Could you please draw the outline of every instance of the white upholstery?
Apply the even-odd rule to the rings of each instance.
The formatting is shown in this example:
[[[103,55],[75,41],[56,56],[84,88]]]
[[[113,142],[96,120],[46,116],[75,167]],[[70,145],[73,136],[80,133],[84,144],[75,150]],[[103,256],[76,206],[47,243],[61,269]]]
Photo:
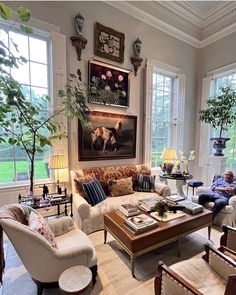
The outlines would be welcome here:
[[[84,232],[88,234],[93,232],[99,230],[103,229],[103,214],[107,213],[114,210],[117,210],[121,204],[128,203],[135,205],[138,205],[138,200],[153,197],[157,197],[161,195],[166,196],[170,195],[170,189],[167,185],[160,183],[155,183],[155,193],[143,192],[136,192],[133,194],[115,197],[108,197],[100,203],[92,207],[84,198],[79,195],[76,191],[74,180],[76,176],[75,171],[70,170],[71,176],[73,199],[73,217],[76,223]],[[84,175],[82,170],[76,171],[77,175],[82,176]],[[142,165],[136,165],[136,169],[141,169]]]
[[[12,243],[27,270],[34,279],[40,282],[56,282],[63,271],[72,266],[80,264],[90,267],[97,265],[97,258],[95,249],[87,235],[79,229],[70,217],[65,216],[50,222],[49,225],[56,237],[56,241],[58,246],[58,249],[52,247],[50,243],[42,236],[37,232],[29,227],[11,219],[1,219],[0,224]]]
[[[232,196],[229,200],[229,204],[224,207],[215,217],[213,221],[213,224],[220,226],[226,224],[230,226],[236,226],[236,195],[234,196]],[[204,193],[211,192],[210,187],[201,187],[196,190],[196,194],[192,197],[192,201],[196,203],[198,203],[198,199],[200,194]],[[213,202],[208,202],[203,206],[207,209],[211,210],[214,204]]]

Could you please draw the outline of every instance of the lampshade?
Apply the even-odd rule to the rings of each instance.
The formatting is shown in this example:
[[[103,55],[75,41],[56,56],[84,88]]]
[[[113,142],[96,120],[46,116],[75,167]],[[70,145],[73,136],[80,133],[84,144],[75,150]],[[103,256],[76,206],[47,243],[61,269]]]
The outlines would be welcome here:
[[[66,160],[64,155],[56,154],[58,155],[52,155],[49,162],[48,168],[51,169],[62,169],[67,168],[67,165]]]
[[[161,159],[165,161],[170,161],[177,160],[176,150],[173,148],[171,148],[165,147],[161,155],[160,159]]]

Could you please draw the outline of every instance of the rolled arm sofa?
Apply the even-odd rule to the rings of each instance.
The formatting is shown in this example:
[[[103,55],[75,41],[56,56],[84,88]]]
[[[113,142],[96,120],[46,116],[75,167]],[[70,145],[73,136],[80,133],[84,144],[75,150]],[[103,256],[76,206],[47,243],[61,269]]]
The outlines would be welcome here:
[[[114,210],[117,210],[121,204],[129,203],[133,205],[138,205],[138,200],[153,197],[163,196],[164,197],[170,195],[170,189],[167,185],[160,183],[155,183],[155,192],[135,192],[131,194],[113,197],[109,196],[109,193],[107,183],[109,179],[118,179],[132,177],[133,182],[133,186],[135,189],[137,178],[137,174],[149,174],[151,173],[149,169],[142,165],[122,165],[118,166],[99,167],[91,168],[86,168],[76,171],[70,170],[71,177],[73,198],[73,212],[75,221],[84,232],[88,234],[98,230],[103,229],[103,214],[107,213]],[[76,179],[80,178],[84,179],[90,177],[98,179],[107,195],[108,195],[106,199],[92,207],[82,195],[77,186]]]

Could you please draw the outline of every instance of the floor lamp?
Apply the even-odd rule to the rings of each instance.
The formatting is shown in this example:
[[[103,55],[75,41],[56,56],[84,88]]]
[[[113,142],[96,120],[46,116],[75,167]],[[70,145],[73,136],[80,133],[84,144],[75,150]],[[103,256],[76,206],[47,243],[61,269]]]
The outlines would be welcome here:
[[[62,190],[59,184],[59,169],[63,169],[68,168],[65,157],[66,156],[58,154],[56,155],[52,155],[49,162],[48,168],[54,170],[56,170],[57,189],[57,193],[60,194],[62,193]]]

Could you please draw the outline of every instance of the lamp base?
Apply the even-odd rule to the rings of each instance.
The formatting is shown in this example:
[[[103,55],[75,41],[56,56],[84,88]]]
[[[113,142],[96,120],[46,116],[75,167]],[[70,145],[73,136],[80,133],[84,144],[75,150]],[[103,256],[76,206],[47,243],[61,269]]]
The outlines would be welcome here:
[[[62,189],[58,184],[57,189],[57,194],[62,194]]]
[[[164,163],[166,173],[169,174],[171,174],[173,169],[174,165],[173,163]]]

